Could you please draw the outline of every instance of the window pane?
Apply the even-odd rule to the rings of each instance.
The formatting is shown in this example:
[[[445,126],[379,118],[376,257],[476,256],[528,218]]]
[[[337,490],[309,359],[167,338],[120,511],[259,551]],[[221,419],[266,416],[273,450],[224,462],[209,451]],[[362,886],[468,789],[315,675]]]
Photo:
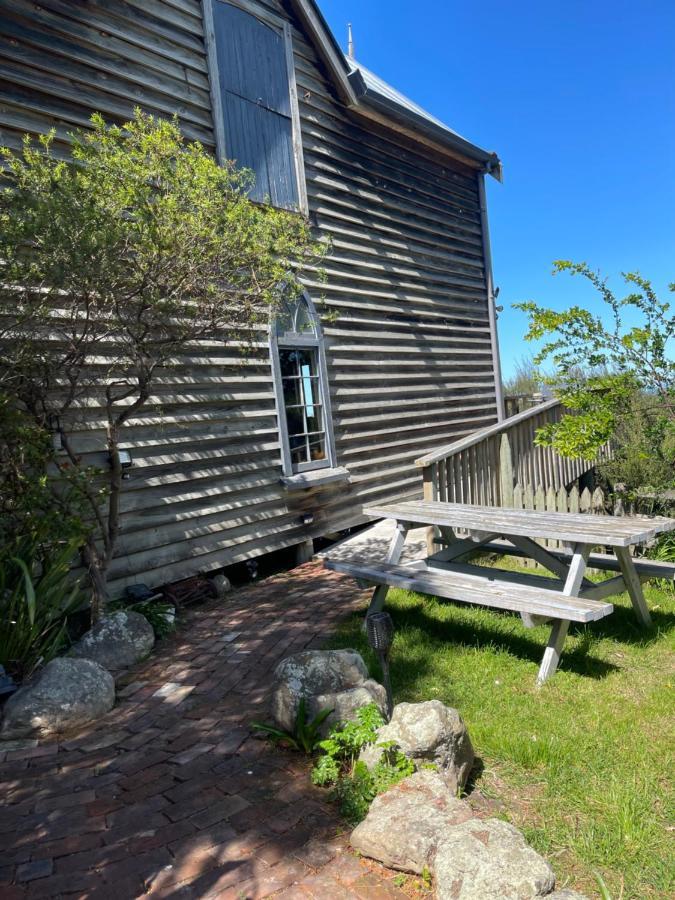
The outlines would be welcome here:
[[[310,435],[309,439],[310,459],[318,461],[326,458],[325,445],[325,436],[323,433],[318,435]]]
[[[293,464],[296,465],[304,463],[308,461],[305,441],[303,437],[301,444],[295,448],[291,445],[291,459]]]
[[[296,314],[295,329],[297,333],[315,333],[315,325],[312,319],[307,303],[302,299],[299,300]]]
[[[289,435],[304,434],[305,430],[303,410],[303,407],[286,407],[287,426]]]
[[[299,378],[295,377],[291,377],[287,378],[283,378],[283,384],[284,402],[286,406],[294,406],[302,404],[301,383]]]
[[[280,366],[282,377],[295,376],[299,375],[297,350],[280,349],[279,354]]]
[[[308,433],[322,431],[323,424],[322,420],[321,407],[316,405],[312,408],[313,414],[310,413],[308,408],[306,414],[307,428]]]

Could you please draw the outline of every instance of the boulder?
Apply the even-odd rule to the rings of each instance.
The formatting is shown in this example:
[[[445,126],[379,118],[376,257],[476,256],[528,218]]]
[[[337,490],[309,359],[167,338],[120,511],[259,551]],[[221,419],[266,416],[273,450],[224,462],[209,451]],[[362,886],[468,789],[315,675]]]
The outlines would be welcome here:
[[[434,764],[451,790],[455,793],[465,785],[474,762],[474,753],[467,729],[457,710],[446,706],[439,699],[417,703],[399,703],[394,708],[391,721],[379,729],[376,743],[365,748],[360,758],[371,768],[379,759],[383,752],[377,743],[393,741],[403,753],[418,765]]]
[[[457,824],[440,837],[430,869],[433,875],[438,900],[528,900],[549,895],[555,886],[555,876],[548,862],[529,846],[520,832],[508,823],[497,819],[475,820]]]
[[[131,610],[121,610],[103,616],[96,625],[75,644],[69,654],[74,657],[90,659],[107,669],[114,671],[131,666],[147,655],[153,648],[155,641],[154,630],[146,618],[139,613]]]
[[[334,723],[353,719],[357,709],[374,701],[383,712],[386,708],[386,691],[381,685],[369,678],[366,666],[361,656],[353,649],[322,651],[315,650],[300,652],[281,661],[274,671],[271,713],[278,726],[289,731],[293,729],[300,700],[304,697],[307,704],[307,714],[310,719],[323,709],[330,708],[335,710],[324,724],[324,732]]]
[[[352,847],[366,856],[380,861],[387,867],[419,874],[431,866],[438,842],[449,829],[471,819],[474,813],[467,803],[458,799],[438,773],[428,770],[422,770],[405,779],[374,799],[366,818],[352,831],[351,840]]]
[[[6,740],[27,737],[41,737],[76,729],[100,717],[113,707],[115,696],[114,680],[109,672],[92,660],[58,657],[50,662],[23,685],[6,703],[0,733],[0,739]]]

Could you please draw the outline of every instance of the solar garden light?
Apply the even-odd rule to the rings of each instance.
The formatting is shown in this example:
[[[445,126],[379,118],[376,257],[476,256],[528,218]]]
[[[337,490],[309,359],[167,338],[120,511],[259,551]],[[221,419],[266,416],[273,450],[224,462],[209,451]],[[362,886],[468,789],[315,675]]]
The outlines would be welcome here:
[[[366,629],[369,646],[378,654],[382,670],[387,697],[387,720],[391,718],[393,707],[393,700],[389,668],[389,654],[393,642],[394,626],[390,615],[386,612],[379,612],[366,616]]]

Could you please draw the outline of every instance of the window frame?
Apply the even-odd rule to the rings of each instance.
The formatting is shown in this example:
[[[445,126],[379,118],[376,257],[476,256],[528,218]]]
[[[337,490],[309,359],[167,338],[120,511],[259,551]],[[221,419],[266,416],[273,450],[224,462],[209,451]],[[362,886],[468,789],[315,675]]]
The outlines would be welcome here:
[[[291,336],[279,336],[276,329],[277,315],[272,315],[270,323],[270,351],[280,440],[283,476],[291,477],[317,471],[336,468],[336,456],[325,348],[325,340],[319,317],[314,304],[308,292],[304,290],[295,302],[302,301],[306,304],[314,327],[314,334],[290,333]],[[316,354],[320,403],[322,410],[326,454],[325,459],[296,464],[292,461],[279,349],[312,349]]]
[[[204,28],[211,102],[211,106],[216,144],[216,158],[221,166],[228,159],[222,98],[220,92],[220,81],[214,25],[214,4],[225,3],[241,10],[279,33],[283,37],[289,86],[289,95],[291,115],[293,155],[298,199],[298,210],[293,210],[286,207],[275,207],[290,212],[298,212],[308,216],[309,212],[305,174],[301,127],[292,40],[292,29],[290,23],[268,11],[260,10],[253,13],[246,3],[235,0],[203,0]]]

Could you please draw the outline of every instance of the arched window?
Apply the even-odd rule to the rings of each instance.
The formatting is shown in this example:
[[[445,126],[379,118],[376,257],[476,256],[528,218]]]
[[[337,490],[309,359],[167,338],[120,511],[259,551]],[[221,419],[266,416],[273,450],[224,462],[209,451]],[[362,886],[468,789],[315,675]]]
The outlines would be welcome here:
[[[271,330],[271,350],[278,409],[284,475],[288,476],[313,470],[334,467],[335,455],[323,337],[320,322],[309,295],[305,293],[292,301],[284,301],[275,315]]]

